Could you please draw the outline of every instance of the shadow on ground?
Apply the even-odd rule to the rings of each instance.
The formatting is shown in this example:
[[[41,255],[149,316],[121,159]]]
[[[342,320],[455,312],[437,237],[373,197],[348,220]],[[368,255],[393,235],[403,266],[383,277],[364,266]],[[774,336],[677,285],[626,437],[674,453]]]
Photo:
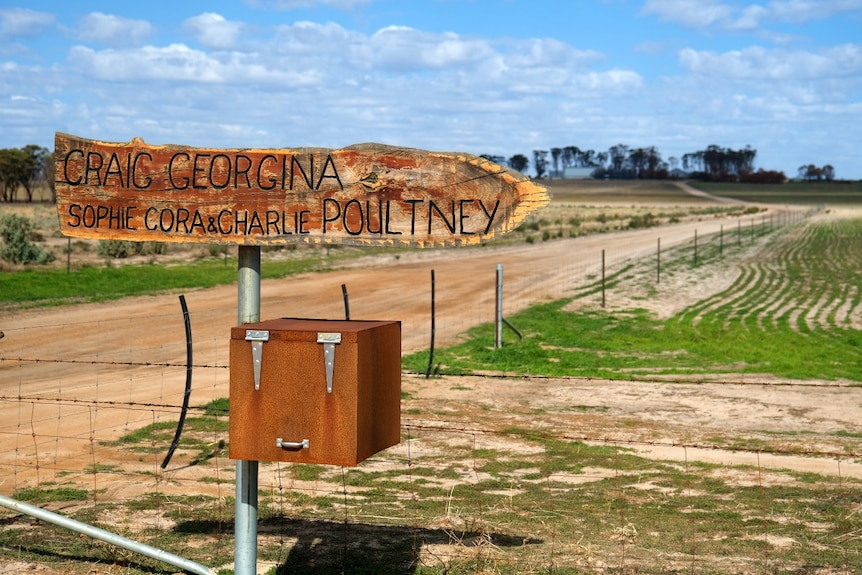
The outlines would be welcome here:
[[[390,526],[361,523],[282,518],[259,520],[257,533],[262,537],[283,539],[285,557],[279,557],[276,575],[299,573],[314,575],[356,574],[399,575],[414,574],[419,564],[423,547],[434,545],[448,545],[468,562],[480,559],[496,548],[516,547],[541,544],[541,540],[529,536],[456,529],[433,529],[414,526]],[[188,521],[178,524],[175,530],[185,533],[204,533],[217,532],[225,526],[206,521]],[[432,563],[445,563],[450,559],[431,556]],[[265,551],[259,548],[259,556]]]

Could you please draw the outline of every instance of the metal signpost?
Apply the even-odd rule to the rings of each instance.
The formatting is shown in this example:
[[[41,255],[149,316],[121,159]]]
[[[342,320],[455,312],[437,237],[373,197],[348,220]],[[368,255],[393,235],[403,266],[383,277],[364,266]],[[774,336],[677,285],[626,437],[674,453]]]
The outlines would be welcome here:
[[[242,325],[260,321],[260,246],[300,243],[399,246],[420,248],[434,246],[463,246],[488,241],[516,228],[530,213],[550,202],[546,190],[521,174],[474,155],[436,152],[366,143],[341,149],[306,148],[292,149],[217,149],[148,144],[138,138],[126,143],[108,143],[57,133],[55,140],[57,207],[62,233],[70,237],[123,240],[238,245],[238,323]],[[257,555],[258,461],[236,460],[235,574],[255,574]]]
[[[254,574],[256,571],[257,545],[258,485],[258,461],[236,460],[235,509],[235,541],[234,574],[239,575]],[[238,246],[238,325],[260,321],[260,246]]]

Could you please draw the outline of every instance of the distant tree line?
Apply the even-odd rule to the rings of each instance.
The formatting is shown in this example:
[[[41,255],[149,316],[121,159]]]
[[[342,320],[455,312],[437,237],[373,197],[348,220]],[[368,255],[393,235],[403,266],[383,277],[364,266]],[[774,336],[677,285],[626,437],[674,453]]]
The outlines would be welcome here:
[[[684,154],[681,158],[670,157],[665,161],[655,146],[634,148],[619,143],[606,151],[582,150],[576,146],[533,151],[532,166],[537,179],[563,177],[567,168],[592,169],[590,173],[593,178],[606,179],[666,179],[676,177],[679,169],[684,170],[686,178],[720,182],[780,183],[788,179],[782,171],[754,169],[757,151],[749,146],[738,150],[712,145],[703,150]],[[811,165],[799,167],[799,177],[803,179],[831,181],[834,177],[834,169],[828,165],[821,168]],[[530,160],[522,154],[517,154],[507,159],[501,156],[485,155],[481,156],[496,163],[506,165],[519,172],[525,172],[530,166]]]
[[[757,151],[749,146],[739,150],[712,145],[703,150],[685,154],[680,158],[670,157],[665,161],[656,147],[634,148],[619,143],[606,151],[582,150],[576,146],[556,147],[549,150],[534,150],[532,164],[537,179],[562,178],[567,168],[591,169],[591,176],[600,179],[665,179],[674,177],[678,168],[684,170],[687,178],[725,182],[779,183],[788,179],[782,171],[753,169]],[[26,202],[32,202],[35,190],[42,184],[48,186],[52,201],[56,201],[53,153],[46,148],[32,144],[19,148],[0,149],[0,202],[19,201],[19,191],[23,190]],[[835,169],[830,165],[819,167],[813,164],[798,167],[798,178],[809,181],[831,181],[835,179]],[[507,159],[501,156],[486,155],[482,157],[520,172],[526,172],[532,162],[522,154],[516,154]]]
[[[55,202],[54,189],[54,169],[53,154],[46,148],[31,144],[20,148],[12,148],[0,149],[0,201],[11,202],[18,200],[18,191],[23,189],[27,202],[32,202],[35,190],[42,184],[47,184],[51,192],[51,199]]]
[[[810,181],[834,181],[834,167],[828,164],[822,167],[815,166],[814,164],[801,165],[798,170],[798,177],[803,180]]]

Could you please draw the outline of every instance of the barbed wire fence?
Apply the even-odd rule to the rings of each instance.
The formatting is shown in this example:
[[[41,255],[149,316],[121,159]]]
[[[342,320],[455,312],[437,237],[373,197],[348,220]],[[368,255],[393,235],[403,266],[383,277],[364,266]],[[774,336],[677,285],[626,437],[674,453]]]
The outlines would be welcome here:
[[[304,564],[307,554],[333,550],[342,568],[373,559],[368,539],[410,542],[393,555],[382,554],[378,564],[419,565],[445,572],[467,558],[479,573],[486,562],[525,572],[561,568],[626,569],[657,558],[643,542],[648,532],[661,530],[658,517],[635,524],[613,502],[628,510],[635,487],[626,482],[606,487],[610,510],[603,518],[603,545],[565,533],[549,518],[570,513],[583,485],[636,474],[655,480],[651,471],[633,471],[625,457],[607,456],[602,467],[544,469],[540,452],[544,444],[562,442],[618,449],[662,449],[663,457],[682,463],[683,472],[711,476],[694,463],[706,452],[728,448],[675,437],[644,439],[631,430],[603,428],[595,419],[567,420],[573,427],[556,427],[552,421],[532,428],[523,419],[489,409],[489,417],[469,420],[452,404],[437,411],[407,399],[402,417],[402,443],[353,469],[273,463],[261,465],[262,540],[274,565]],[[211,557],[229,557],[232,551],[234,468],[227,455],[227,405],[229,377],[226,336],[195,337],[194,388],[187,426],[172,465],[161,468],[183,406],[186,363],[181,313],[159,315],[160,333],[139,333],[130,317],[90,321],[83,314],[63,324],[5,328],[0,356],[0,492],[43,505],[92,509],[99,523],[136,530],[126,523],[136,517],[147,528],[178,531],[186,543],[205,536]],[[505,281],[505,315],[513,315],[533,302],[570,297],[580,289],[597,298],[603,278],[630,272],[634,262],[659,261],[662,251],[690,254],[699,240],[701,264],[719,250],[717,234],[675,244],[573,258],[571,264],[537,277],[518,277]],[[784,472],[767,458],[814,457],[825,475],[836,479],[838,489],[853,490],[858,500],[858,485],[842,483],[861,457],[857,442],[848,441],[843,448],[732,446],[735,483],[761,487],[775,481],[800,486],[811,478]],[[479,303],[441,312],[436,321],[449,338],[475,325],[494,321],[493,285]],[[683,556],[671,562],[684,572],[708,571],[713,548],[694,527]],[[194,333],[228,334],[236,316],[234,307],[189,312]],[[746,537],[768,539],[785,512],[775,509],[745,529]],[[858,532],[850,532],[846,540],[828,542],[843,547],[847,565],[862,564]],[[423,374],[404,374],[406,392],[422,399]],[[690,501],[697,488],[658,491],[665,499]],[[754,569],[769,570],[771,554],[752,554]],[[521,452],[521,462],[496,471],[491,464]],[[472,376],[461,375],[439,385],[472,385]],[[505,386],[536,378],[495,375]],[[52,561],[85,562],[91,550]],[[145,519],[133,511],[144,499],[152,504]],[[427,334],[428,322],[403,327]],[[587,378],[567,378],[572,385],[591,385]],[[764,509],[772,504],[768,492],[759,492]],[[529,533],[513,517],[528,517]],[[0,522],[14,523],[9,512],[0,512]],[[798,382],[775,382],[782,387],[806,386]],[[723,385],[746,385],[737,381],[718,381]],[[840,391],[856,389],[836,383]]]

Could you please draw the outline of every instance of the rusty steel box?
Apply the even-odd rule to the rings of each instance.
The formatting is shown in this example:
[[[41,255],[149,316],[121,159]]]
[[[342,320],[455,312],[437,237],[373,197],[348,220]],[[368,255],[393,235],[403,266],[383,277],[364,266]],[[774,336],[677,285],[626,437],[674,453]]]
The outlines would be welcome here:
[[[230,389],[229,454],[232,459],[326,464],[351,466],[400,441],[401,345],[401,322],[281,318],[232,327],[230,347]]]

